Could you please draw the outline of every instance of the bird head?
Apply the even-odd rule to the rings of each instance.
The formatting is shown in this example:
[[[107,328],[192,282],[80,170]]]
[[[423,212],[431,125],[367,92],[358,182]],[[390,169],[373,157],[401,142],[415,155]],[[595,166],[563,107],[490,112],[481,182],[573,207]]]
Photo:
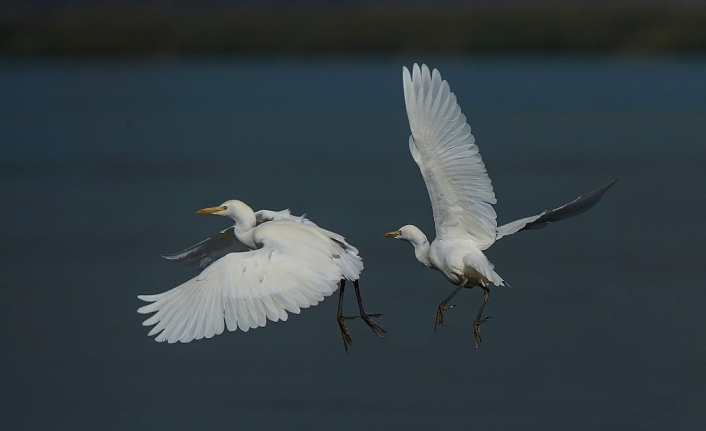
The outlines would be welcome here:
[[[405,225],[398,229],[398,230],[385,233],[383,236],[386,237],[403,240],[407,242],[415,243],[419,242],[423,242],[427,240],[426,236],[420,229],[413,225]]]
[[[248,205],[238,200],[229,200],[216,207],[203,208],[197,211],[197,214],[211,214],[225,216],[235,220],[237,224],[252,220],[254,225],[254,212]]]

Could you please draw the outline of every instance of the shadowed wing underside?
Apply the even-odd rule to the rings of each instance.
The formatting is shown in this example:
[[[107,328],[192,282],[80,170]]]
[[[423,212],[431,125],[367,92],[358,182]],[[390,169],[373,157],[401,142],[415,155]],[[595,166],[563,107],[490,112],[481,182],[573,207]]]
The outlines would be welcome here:
[[[166,259],[188,266],[198,265],[199,269],[202,270],[214,262],[226,255],[232,253],[248,251],[250,249],[238,241],[234,234],[234,228],[232,227],[222,231],[218,234],[203,241],[180,252],[171,254],[165,254],[161,256]]]
[[[539,229],[544,227],[551,223],[579,215],[596,205],[606,191],[616,183],[617,179],[604,186],[588,193],[583,194],[573,201],[557,208],[553,210],[545,211],[537,215],[517,220],[497,228],[497,239],[524,230]]]

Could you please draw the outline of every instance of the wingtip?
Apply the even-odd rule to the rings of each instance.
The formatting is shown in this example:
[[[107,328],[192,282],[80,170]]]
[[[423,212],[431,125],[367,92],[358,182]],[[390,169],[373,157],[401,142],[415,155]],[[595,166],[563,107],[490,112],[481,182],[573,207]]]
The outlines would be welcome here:
[[[412,79],[411,71],[405,66],[403,66],[402,70],[403,88],[406,89],[410,83],[411,83]]]
[[[601,195],[604,193],[614,185],[618,180],[618,178],[616,178],[606,185],[602,187]],[[601,190],[600,188],[599,190]]]

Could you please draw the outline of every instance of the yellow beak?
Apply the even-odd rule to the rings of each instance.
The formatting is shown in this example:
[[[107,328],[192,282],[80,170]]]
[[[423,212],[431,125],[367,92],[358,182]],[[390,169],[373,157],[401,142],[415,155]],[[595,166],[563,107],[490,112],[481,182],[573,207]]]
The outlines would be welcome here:
[[[399,230],[397,231],[393,231],[383,234],[383,237],[390,237],[394,238],[400,236],[401,236],[401,232]]]
[[[226,210],[228,208],[225,206],[221,206],[219,207],[210,207],[201,209],[196,212],[198,214],[211,214]]]

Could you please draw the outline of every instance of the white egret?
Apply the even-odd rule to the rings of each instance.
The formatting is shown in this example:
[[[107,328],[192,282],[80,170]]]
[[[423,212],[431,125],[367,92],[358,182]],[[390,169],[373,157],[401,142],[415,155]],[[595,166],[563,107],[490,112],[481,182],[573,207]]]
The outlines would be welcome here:
[[[434,329],[443,324],[443,312],[456,306],[447,304],[461,289],[479,286],[484,290],[480,308],[473,325],[476,347],[482,342],[480,326],[490,318],[482,318],[483,310],[490,294],[489,285],[501,286],[505,284],[483,252],[501,237],[526,229],[538,229],[552,222],[577,215],[591,208],[617,180],[556,209],[509,223],[498,227],[492,204],[496,203],[494,191],[469,126],[448,84],[435,68],[432,73],[427,66],[414,64],[411,75],[407,68],[403,67],[403,84],[406,108],[412,134],[409,139],[409,149],[423,176],[432,205],[436,236],[430,244],[424,233],[415,226],[407,225],[383,235],[412,243],[417,260],[427,267],[440,271],[456,288],[438,307]]]
[[[246,204],[237,200],[229,200],[219,206],[201,209],[196,213],[226,216],[236,221],[234,226],[179,253],[163,256],[170,260],[189,265],[199,264],[200,274],[179,286],[161,294],[137,296],[142,300],[151,303],[138,309],[139,314],[156,313],[143,322],[144,326],[155,325],[147,335],[156,335],[155,340],[186,343],[195,339],[210,338],[223,332],[225,328],[234,332],[238,327],[242,331],[265,326],[268,319],[274,322],[288,320],[288,312],[298,314],[301,309],[316,305],[340,286],[337,318],[346,351],[352,342],[345,320],[360,317],[380,338],[386,332],[371,319],[381,315],[365,313],[360,296],[358,278],[364,266],[356,248],[352,246],[340,235],[321,228],[303,216],[292,216],[288,210],[278,212],[266,210],[255,212]],[[360,315],[352,317],[342,316],[344,290],[346,280],[352,281],[355,289]]]

